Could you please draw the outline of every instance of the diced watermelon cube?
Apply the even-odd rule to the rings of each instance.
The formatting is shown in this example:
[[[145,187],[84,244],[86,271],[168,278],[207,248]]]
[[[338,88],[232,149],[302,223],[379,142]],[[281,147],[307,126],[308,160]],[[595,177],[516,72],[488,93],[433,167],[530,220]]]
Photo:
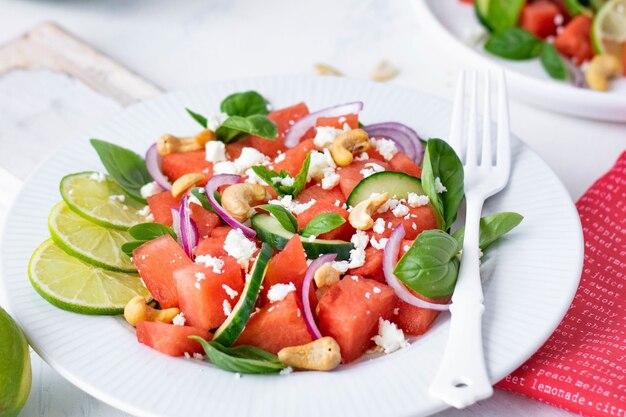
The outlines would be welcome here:
[[[543,39],[556,34],[557,30],[556,17],[561,14],[559,7],[553,3],[545,0],[540,0],[527,4],[522,9],[519,22],[519,26],[531,33]]]
[[[364,265],[356,268],[350,269],[347,273],[354,275],[362,276],[382,283],[386,283],[382,267],[384,254],[383,250],[377,249],[371,246],[366,248],[365,252],[366,256]]]
[[[297,202],[302,203],[306,203],[313,199],[317,201],[325,201],[332,204],[336,205],[339,200],[338,207],[340,207],[345,203],[346,199],[341,191],[340,187],[335,187],[329,190],[323,190],[320,184],[309,184],[298,196],[296,199]]]
[[[267,299],[267,293],[272,286],[276,284],[287,284],[292,282],[296,288],[296,293],[301,294],[304,276],[308,267],[306,260],[306,256],[299,235],[294,235],[289,241],[284,248],[270,259],[263,285],[263,289],[261,298],[265,303]]]
[[[373,234],[377,238],[384,237],[388,238],[394,228],[400,224],[403,224],[406,232],[406,239],[415,239],[422,231],[426,230],[437,229],[438,227],[437,221],[433,209],[430,205],[424,205],[426,206],[409,207],[408,219],[407,216],[396,217],[391,209],[378,215],[378,218],[382,218],[387,226],[390,222],[392,227],[386,227],[382,234]]]
[[[182,152],[163,155],[161,167],[163,172],[172,182],[184,175],[190,173],[203,173],[207,179],[211,177],[213,164],[210,162],[206,161],[206,154],[204,150],[197,150],[199,151]]]
[[[139,342],[170,356],[182,356],[186,353],[190,354],[197,353],[204,353],[203,349],[200,343],[187,337],[192,336],[198,336],[206,340],[210,337],[208,331],[200,328],[185,326],[181,326],[159,322],[139,321],[136,326],[136,335]]]
[[[364,177],[361,171],[372,167],[365,165],[373,163],[380,166],[385,170],[389,170],[391,168],[389,164],[383,161],[376,160],[372,161],[364,160],[366,161],[354,161],[349,165],[340,169],[335,170],[341,177],[339,185],[346,200],[354,188]]]
[[[191,218],[194,222],[198,230],[199,238],[205,238],[211,235],[212,230],[221,224],[220,218],[214,213],[204,208],[200,205],[191,202],[190,206],[191,213]]]
[[[398,172],[402,172],[420,178],[422,173],[422,168],[415,163],[415,162],[402,152],[397,152],[389,162],[391,166],[391,170]]]
[[[172,227],[172,219],[171,208],[178,208],[180,204],[180,198],[173,197],[171,191],[164,191],[146,198],[151,212],[154,218],[155,222]]]
[[[577,64],[581,64],[586,61],[590,61],[593,57],[594,53],[591,41],[590,34],[592,22],[591,18],[580,13],[572,19],[557,36],[554,41],[555,48],[562,54],[570,58]]]
[[[355,231],[348,221],[349,212],[345,209],[327,201],[316,201],[313,205],[301,213],[297,215],[298,229],[302,229],[315,217],[323,213],[336,213],[347,221],[337,228],[326,233],[320,234],[317,238],[324,239],[329,239],[350,240]]]
[[[178,298],[176,284],[173,275],[175,270],[181,267],[194,263],[185,253],[183,249],[178,244],[170,235],[164,235],[143,244],[134,250],[132,260],[148,290],[163,308],[178,307]]]
[[[430,327],[440,312],[435,310],[426,309],[414,306],[398,299],[394,310],[394,314],[391,320],[408,335],[416,336],[424,334]],[[450,297],[435,299],[431,299],[424,297],[417,293],[409,289],[415,296],[429,302],[440,304],[449,303]]]
[[[315,149],[313,139],[309,139],[301,142],[299,144],[285,152],[285,158],[283,161],[279,162],[274,165],[274,171],[279,172],[283,170],[287,171],[291,176],[296,176],[302,167],[303,163],[309,152]]]
[[[347,115],[335,117],[319,117],[316,122],[316,126],[319,127],[321,126],[332,127],[336,129],[343,129],[345,123],[352,129],[358,128],[358,114],[347,114]]]

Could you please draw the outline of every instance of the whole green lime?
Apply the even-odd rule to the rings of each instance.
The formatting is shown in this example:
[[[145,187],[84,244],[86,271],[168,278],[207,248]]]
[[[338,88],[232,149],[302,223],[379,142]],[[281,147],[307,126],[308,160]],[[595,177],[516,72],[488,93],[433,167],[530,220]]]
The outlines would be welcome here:
[[[10,317],[6,311],[0,308],[0,417],[13,417],[17,416],[24,405],[30,393],[32,379],[29,349],[28,344],[24,335],[14,320]]]

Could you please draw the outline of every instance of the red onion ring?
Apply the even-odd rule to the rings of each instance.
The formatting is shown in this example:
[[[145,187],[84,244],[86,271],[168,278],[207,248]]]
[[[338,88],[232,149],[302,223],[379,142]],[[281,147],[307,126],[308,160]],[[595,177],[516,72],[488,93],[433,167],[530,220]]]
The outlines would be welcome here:
[[[178,210],[179,216],[179,220],[178,222],[180,230],[179,240],[186,254],[192,259],[194,259],[194,252],[198,244],[198,240],[199,240],[197,228],[194,221],[191,218],[191,212],[188,200],[188,195],[184,193]]]
[[[399,224],[392,232],[386,245],[384,250],[383,267],[384,275],[387,283],[395,292],[396,296],[408,304],[421,308],[442,311],[449,310],[450,304],[437,304],[428,302],[413,295],[395,275],[393,271],[397,262],[401,243],[406,233],[402,224]]]
[[[301,298],[304,312],[304,316],[307,328],[314,340],[316,340],[322,337],[322,335],[315,321],[311,308],[309,296],[311,283],[317,270],[323,265],[336,259],[337,254],[327,254],[321,256],[313,261],[308,268],[303,281]]]
[[[363,108],[363,102],[352,102],[347,104],[338,105],[320,110],[309,114],[296,122],[291,127],[285,137],[285,145],[289,148],[296,146],[301,138],[310,128],[315,126],[317,119],[321,117],[337,117],[349,114],[358,114]]]
[[[582,88],[589,88],[585,78],[583,71],[569,59],[561,56],[561,58],[568,71],[569,80],[575,87]]]
[[[157,150],[157,145],[156,143],[151,146],[148,149],[145,156],[146,166],[148,171],[150,175],[153,179],[159,186],[165,190],[171,190],[172,185],[166,176],[162,173],[161,166],[161,158]]]
[[[214,194],[217,190],[219,186],[226,184],[235,184],[241,182],[242,178],[241,176],[233,174],[217,174],[208,180],[205,187],[206,191],[206,195],[210,204],[221,219],[225,221],[229,225],[234,228],[241,230],[246,237],[252,238],[256,236],[256,231],[233,218],[217,201],[214,196]]]
[[[367,125],[362,128],[371,136],[369,137],[384,138],[389,139],[395,142],[399,149],[418,164],[421,164],[424,152],[424,147],[417,132],[411,128],[399,122],[385,122]]]

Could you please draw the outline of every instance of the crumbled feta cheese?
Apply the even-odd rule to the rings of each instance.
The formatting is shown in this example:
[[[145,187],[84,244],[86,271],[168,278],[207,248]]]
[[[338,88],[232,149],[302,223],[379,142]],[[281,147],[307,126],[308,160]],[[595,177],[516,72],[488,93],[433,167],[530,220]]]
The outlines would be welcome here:
[[[378,335],[374,336],[372,339],[377,345],[383,349],[384,353],[391,353],[395,351],[408,346],[409,345],[402,330],[398,328],[395,324],[381,318],[379,318],[379,330]]]
[[[349,262],[347,261],[333,261],[331,264],[332,268],[333,268],[340,273],[346,273],[349,268]]]
[[[561,26],[564,22],[564,17],[562,14],[558,14],[554,16],[554,24],[557,26]]]
[[[388,241],[388,238],[381,238],[381,239],[377,241],[375,237],[371,237],[370,242],[371,246],[377,249],[384,249]]]
[[[341,177],[332,168],[329,168],[324,170],[324,177],[322,180],[322,189],[326,190],[330,190],[338,185]]]
[[[141,209],[136,211],[137,214],[144,217],[147,217],[151,215],[151,211],[149,206],[147,205],[143,208]]]
[[[342,116],[338,119],[338,123],[342,123],[346,122],[346,118],[343,116]]]
[[[408,245],[404,245],[403,248],[404,252],[407,252],[410,248],[410,246]]]
[[[397,147],[394,141],[387,139],[381,138],[383,139],[376,139],[374,138],[370,140],[371,143],[376,149],[385,159],[385,160],[389,160],[393,158],[398,151]]]
[[[196,272],[194,275],[197,281],[200,281],[206,279],[206,275],[202,272]]]
[[[290,176],[287,176],[281,179],[280,180],[281,185],[286,186],[293,186],[295,181],[295,179],[294,178]]]
[[[411,229],[417,230],[417,224],[413,222],[411,226],[413,228]]]
[[[268,300],[272,302],[282,301],[290,292],[294,292],[296,290],[295,286],[292,281],[287,284],[283,284],[281,283],[273,285],[269,290],[267,294]]]
[[[310,242],[314,242],[316,240],[317,236],[313,235],[311,235],[308,237],[308,241]]]
[[[409,206],[414,207],[423,206],[429,204],[429,197],[425,195],[419,195],[415,193],[409,191],[407,201],[409,205]]]
[[[373,232],[379,234],[383,234],[385,230],[385,220],[382,218],[377,218],[374,222],[374,224],[372,228]]]
[[[261,165],[268,162],[267,156],[260,152],[256,149],[251,147],[244,147],[241,152],[240,156],[234,161],[239,170],[239,172],[243,172],[249,168],[255,165]]]
[[[184,352],[184,355],[185,359],[191,359],[191,355],[187,352]]]
[[[285,153],[281,153],[274,159],[274,163],[278,163],[282,162],[286,159],[286,155]]]
[[[399,307],[395,307],[397,308],[394,308],[393,313],[394,315],[398,315],[399,313]]]
[[[366,152],[362,152],[362,153],[354,158],[355,161],[361,161],[368,160],[369,158],[369,154]]]
[[[234,257],[242,268],[247,269],[247,268],[257,249],[255,243],[247,239],[240,229],[233,229],[228,234],[225,240],[223,247],[227,254]]]
[[[447,191],[447,189],[442,183],[440,177],[436,177],[435,180],[435,188],[436,192],[440,194]]]
[[[377,213],[384,213],[391,209],[392,210],[396,208],[400,203],[400,200],[398,200],[394,198],[391,198],[385,202],[377,211]]]
[[[212,268],[213,272],[217,274],[221,274],[224,266],[224,262],[222,259],[208,255],[200,255],[195,258],[195,262],[203,264],[208,268]]]
[[[373,290],[374,293],[377,294],[381,293],[381,289],[378,287],[374,287]]]
[[[282,369],[279,373],[281,376],[285,376],[289,375],[293,372],[293,368],[289,366],[286,366],[288,367]]]
[[[216,131],[224,122],[229,116],[225,113],[219,113],[215,114],[212,114],[208,116],[207,117],[207,128],[213,131]]]
[[[186,320],[185,316],[183,312],[181,312],[175,316],[172,320],[172,324],[178,326],[184,326]]]
[[[245,171],[244,175],[246,176],[245,182],[247,183],[256,184],[266,185],[267,183],[261,178],[256,174],[252,168],[250,168]]]
[[[240,173],[239,169],[235,163],[236,162],[228,161],[223,161],[214,164],[213,169],[214,174],[234,174],[239,175]]]
[[[203,360],[204,356],[202,354],[198,353],[193,353],[192,357],[197,360]]]
[[[334,204],[336,207],[340,207],[341,206],[341,202],[340,200],[336,200],[334,203]]]
[[[307,181],[313,178],[317,180],[323,179],[326,174],[325,173],[328,168],[333,169],[337,167],[328,149],[326,149],[322,152],[316,151],[310,152],[310,163],[308,172],[307,177]]]
[[[273,184],[277,184],[281,182],[282,178],[283,177],[277,176],[275,177],[271,177],[270,179]]]
[[[234,299],[239,293],[226,284],[222,284],[222,287],[226,293],[230,298],[230,299]]]
[[[371,298],[371,294],[370,292],[366,292],[365,294],[365,298],[369,299]]]
[[[227,160],[226,156],[225,145],[222,141],[217,140],[213,140],[206,143],[205,148],[205,159],[209,162],[215,163]]]
[[[384,167],[378,164],[374,163],[367,163],[364,165],[364,169],[360,170],[360,174],[365,178],[366,178],[375,173],[385,171]]]
[[[231,304],[227,301],[229,300],[224,300],[222,305],[224,314],[225,316],[229,316],[231,314],[232,310]]]
[[[105,181],[106,178],[104,174],[100,172],[95,172],[90,175],[89,179],[92,180],[99,182],[101,182]]]
[[[332,127],[320,126],[316,128],[316,135],[314,139],[314,145],[318,148],[323,148],[331,145],[335,138],[340,134],[344,132],[344,130],[334,128]]]
[[[366,258],[365,250],[369,242],[369,237],[367,233],[358,229],[355,234],[351,238],[351,242],[355,247],[350,251],[350,255],[349,268],[356,268],[365,265],[365,256]]]
[[[146,198],[164,191],[156,182],[151,182],[144,185],[140,188],[140,192],[141,196],[145,199]]]
[[[294,201],[292,195],[286,195],[274,200],[271,200],[267,203],[272,204],[281,205],[286,209],[294,214],[298,215],[300,214],[312,206],[316,201],[315,199],[311,199],[308,203],[298,203]]]
[[[121,194],[119,195],[110,195],[109,198],[110,201],[116,201],[123,202],[126,200],[126,196]]]
[[[392,214],[393,213],[395,217],[401,217],[406,216],[409,212],[409,208],[405,205],[400,203],[392,210]]]

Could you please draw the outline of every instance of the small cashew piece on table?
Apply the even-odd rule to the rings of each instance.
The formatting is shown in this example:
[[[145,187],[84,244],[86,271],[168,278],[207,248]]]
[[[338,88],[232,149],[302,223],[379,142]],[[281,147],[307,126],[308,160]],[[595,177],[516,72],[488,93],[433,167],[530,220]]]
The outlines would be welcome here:
[[[374,224],[372,217],[382,205],[386,203],[389,199],[389,193],[383,193],[381,194],[377,194],[357,204],[352,210],[349,215],[349,222],[356,230],[368,230],[372,228]]]
[[[166,134],[160,137],[157,142],[157,150],[160,155],[165,155],[173,153],[194,151],[204,149],[207,142],[211,141],[216,139],[216,133],[209,129],[204,129],[194,136],[181,138],[170,134]]]
[[[249,203],[267,200],[271,197],[267,190],[261,184],[241,183],[231,185],[223,191],[221,203],[223,208],[234,218],[239,222],[243,222],[249,219],[254,212]]]
[[[346,166],[353,162],[354,154],[364,152],[371,148],[371,144],[367,132],[362,129],[353,129],[351,130],[337,135],[332,144],[330,149],[332,157],[336,164],[340,166]]]
[[[317,288],[327,287],[339,282],[340,278],[340,272],[333,267],[331,263],[327,263],[318,268],[314,275],[314,280],[316,284]]]
[[[334,369],[341,363],[341,356],[340,347],[334,338],[330,337],[323,337],[312,342],[303,345],[283,348],[278,353],[278,359],[285,364],[294,368],[310,370],[327,371]]]
[[[614,78],[621,76],[623,72],[623,68],[622,64],[618,58],[612,55],[606,54],[600,54],[602,55],[597,55],[591,60],[585,73],[585,77],[587,82],[592,89],[599,91],[607,91],[609,88],[609,81]]]
[[[127,322],[133,326],[134,326],[140,321],[149,321],[156,322],[171,323],[175,316],[179,314],[180,312],[178,308],[171,308],[163,310],[157,310],[146,304],[146,300],[141,296],[135,296],[126,304],[124,311],[124,316]]]
[[[199,173],[188,173],[178,178],[172,185],[171,193],[173,197],[178,197],[184,193],[190,188],[194,186],[199,183],[203,182],[206,178],[203,174]]]

